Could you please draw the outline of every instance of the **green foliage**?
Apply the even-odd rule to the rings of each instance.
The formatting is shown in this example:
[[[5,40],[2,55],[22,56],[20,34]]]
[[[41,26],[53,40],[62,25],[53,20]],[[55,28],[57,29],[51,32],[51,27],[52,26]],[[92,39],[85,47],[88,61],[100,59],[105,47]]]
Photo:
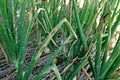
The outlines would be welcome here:
[[[102,1],[94,0],[84,0],[84,4],[82,8],[77,7],[77,0],[70,0],[69,4],[67,6],[66,1],[67,0],[48,0],[44,1],[40,0],[0,0],[0,45],[1,49],[5,55],[6,55],[10,62],[12,64],[16,67],[17,71],[17,79],[20,80],[28,80],[39,59],[44,52],[44,49],[49,46],[50,50],[52,53],[50,58],[45,64],[39,71],[37,75],[36,75],[31,79],[36,80],[40,80],[52,70],[54,71],[55,75],[58,80],[73,80],[74,77],[77,76],[78,72],[87,65],[90,65],[90,69],[92,72],[95,80],[101,80],[112,79],[114,74],[120,66],[120,36],[117,41],[116,45],[113,50],[112,54],[111,54],[109,59],[107,59],[107,56],[109,51],[110,41],[116,30],[119,24],[120,14],[120,0],[100,0]],[[25,64],[24,62],[26,54],[27,45],[28,41],[33,41],[31,36],[32,32],[35,29],[34,35],[36,35],[35,39],[38,40],[38,44],[37,42],[38,47],[37,48],[33,54],[32,58],[29,64],[25,70],[23,69]],[[65,60],[63,61],[64,65],[64,69],[60,73],[57,64],[52,64],[53,60],[57,57],[59,57],[59,55],[63,55],[62,56]],[[58,36],[59,32],[60,34],[64,38],[60,39],[61,43],[57,44],[56,41],[58,40]],[[118,74],[115,78],[119,80],[120,76]],[[62,63],[58,63],[58,64],[62,65]],[[98,18],[100,20],[97,22]],[[44,37],[43,41],[42,37]]]

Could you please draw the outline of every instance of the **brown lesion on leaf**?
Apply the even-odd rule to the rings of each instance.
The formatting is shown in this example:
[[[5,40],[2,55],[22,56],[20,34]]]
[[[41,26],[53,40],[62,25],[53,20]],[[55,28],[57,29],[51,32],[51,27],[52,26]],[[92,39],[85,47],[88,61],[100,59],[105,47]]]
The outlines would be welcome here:
[[[112,79],[114,79],[119,76],[120,72],[120,68],[113,74]]]
[[[55,28],[51,33],[51,35],[54,35],[56,31]]]
[[[41,0],[43,2],[47,0]]]

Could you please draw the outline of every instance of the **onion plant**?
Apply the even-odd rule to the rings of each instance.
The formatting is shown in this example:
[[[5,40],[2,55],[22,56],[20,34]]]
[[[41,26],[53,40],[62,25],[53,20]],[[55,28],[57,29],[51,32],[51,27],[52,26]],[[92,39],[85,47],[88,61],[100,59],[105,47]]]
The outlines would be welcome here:
[[[111,55],[107,52],[109,52],[110,41],[116,30],[119,24],[120,18],[120,0],[84,0],[83,6],[84,7],[80,8],[76,5],[78,5],[77,0],[69,0],[68,4],[67,5],[67,0],[0,0],[0,47],[2,51],[11,64],[13,64],[16,68],[17,72],[17,76],[16,76],[18,80],[30,80],[28,79],[36,80],[40,80],[49,73],[51,72],[51,70],[55,73],[56,79],[61,80],[71,80],[76,79],[77,75],[81,70],[83,68],[87,65],[90,65],[90,69],[95,80],[114,79],[120,79],[120,76],[115,74],[117,70],[120,66],[120,61],[119,63],[120,57],[120,37],[119,37]],[[27,44],[29,39],[32,43],[33,36],[32,38],[31,34],[33,34],[38,37],[34,37],[38,42],[37,44],[37,48],[34,52],[29,64],[28,65],[26,69],[24,69],[25,62],[25,57],[27,53]],[[39,59],[44,52],[45,48],[49,48],[52,53],[50,57],[40,70],[38,70],[39,72],[32,77],[30,76],[36,66]],[[61,54],[64,59],[63,63],[59,63],[55,64],[52,63],[57,56],[58,58]],[[60,43],[57,43],[59,32],[62,37],[62,39],[60,39]],[[63,67],[64,67],[62,71],[59,70],[58,65],[63,65]],[[107,59],[108,54],[109,55],[110,55],[109,59]],[[35,28],[35,32],[32,33],[32,32]],[[44,39],[41,38],[44,37]]]
[[[35,52],[30,64],[29,64],[28,68],[24,73],[23,67],[24,69],[24,65],[25,55],[27,41],[33,26],[36,19],[40,11],[45,9],[40,8],[33,12],[34,8],[35,5],[33,3],[34,1],[28,4],[26,3],[30,2],[26,0],[22,1],[17,1],[11,0],[13,1],[5,0],[1,0],[0,4],[1,4],[0,8],[2,15],[4,23],[1,22],[0,25],[0,31],[1,39],[0,37],[1,48],[4,49],[5,53],[10,61],[17,69],[17,74],[18,72],[17,79],[20,80],[25,80],[29,79],[30,74],[31,74],[33,69],[36,65],[36,64],[44,49],[47,45],[56,32],[57,32],[63,23],[66,23],[70,32],[74,35],[77,40],[77,38],[76,34],[73,30],[71,26],[67,20],[65,19],[64,19],[59,23],[57,25],[51,32],[48,36],[42,43]],[[51,66],[47,65],[44,71],[49,71],[47,70],[52,69],[54,70],[56,75],[59,80],[61,80],[61,78],[59,72],[55,64]],[[43,70],[42,73],[40,77],[38,78],[41,78],[46,72],[44,74]],[[72,35],[66,40],[68,41],[72,36]],[[28,10],[26,13],[26,8],[28,8]],[[63,47],[66,43],[65,41],[64,45],[62,45]],[[61,46],[60,48],[59,52],[61,50]],[[17,11],[20,11],[18,14]],[[47,64],[50,64],[51,60],[50,62]],[[25,7],[28,6],[30,6],[29,7]]]

